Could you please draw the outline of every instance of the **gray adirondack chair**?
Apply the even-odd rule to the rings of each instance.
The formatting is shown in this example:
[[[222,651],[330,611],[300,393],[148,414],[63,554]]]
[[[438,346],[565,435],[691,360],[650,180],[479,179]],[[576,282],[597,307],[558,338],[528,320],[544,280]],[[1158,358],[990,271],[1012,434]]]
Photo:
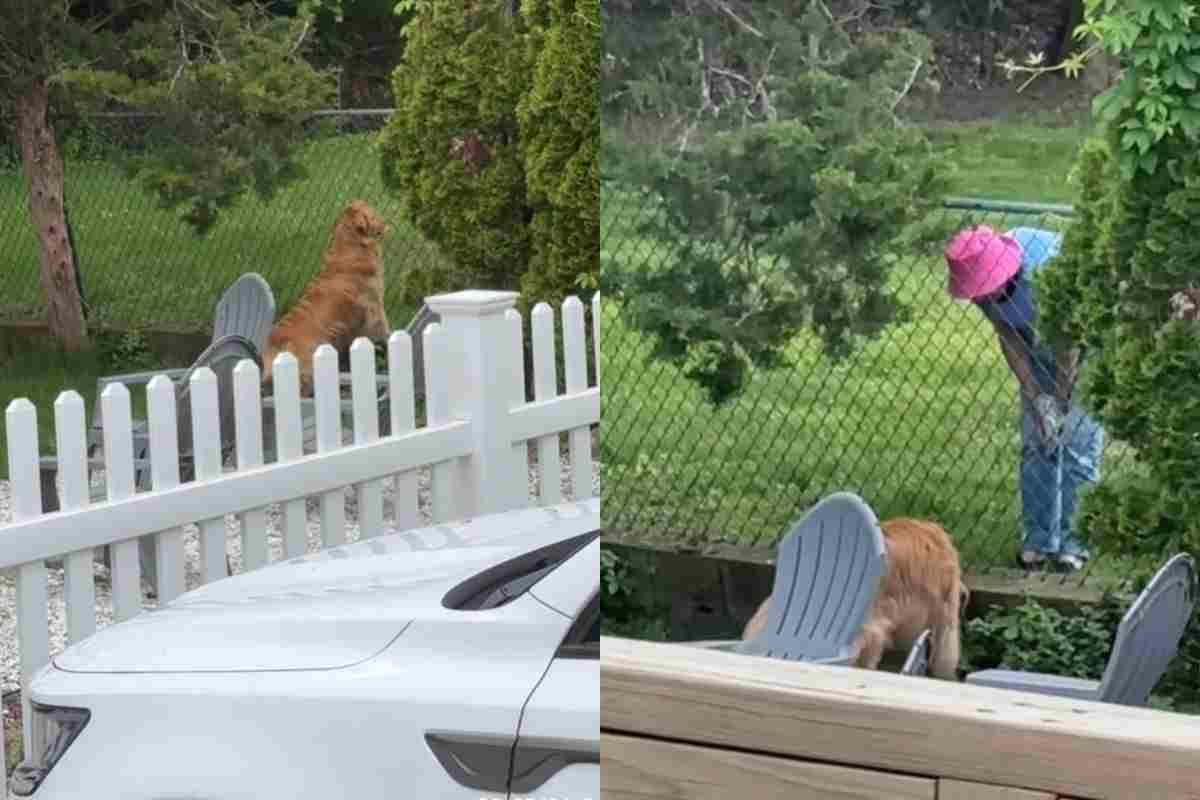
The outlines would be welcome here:
[[[1118,628],[1113,650],[1100,681],[999,669],[982,670],[967,675],[966,683],[1131,706],[1145,706],[1153,689],[1159,681],[1176,652],[1195,605],[1197,588],[1197,575],[1194,560],[1188,554],[1178,554],[1162,566],[1125,614]]]
[[[698,646],[783,659],[845,665],[851,663],[851,646],[865,621],[883,572],[885,553],[884,540],[875,514],[859,497],[846,491],[828,495],[791,528],[780,544],[767,624],[753,639],[735,642],[700,642]]]
[[[175,387],[180,482],[194,480],[193,439],[190,394],[190,380],[193,373],[201,367],[208,367],[216,376],[223,461],[232,454],[235,437],[233,374],[235,366],[246,358],[261,366],[261,360],[257,350],[249,340],[237,334],[226,334],[211,344],[190,367],[179,372]],[[151,488],[151,469],[149,428],[147,420],[134,420],[132,427],[135,485],[140,492]],[[142,538],[139,543],[142,574],[150,589],[156,584],[155,537],[151,535]],[[56,479],[57,456],[42,458],[42,485],[44,506],[48,494],[52,499],[55,511],[58,506]],[[89,468],[104,469],[102,431],[98,446],[89,453]],[[95,484],[92,488],[92,502],[102,500],[106,495],[106,487]],[[102,556],[107,560],[107,548]]]
[[[232,335],[239,336],[250,342],[259,355],[265,352],[267,338],[273,325],[276,307],[273,293],[264,278],[256,273],[246,273],[239,277],[225,292],[216,304],[211,344]],[[92,429],[98,437],[101,429],[100,396],[108,385],[119,382],[129,387],[145,385],[157,375],[166,375],[178,383],[189,372],[190,368],[181,368],[128,373],[98,378]]]
[[[927,676],[931,649],[930,643],[931,631],[926,629],[917,639],[912,646],[908,655],[899,673],[914,676]]]
[[[212,339],[209,347],[196,361],[213,358],[212,346],[230,336],[237,336],[249,342],[257,359],[264,350],[266,341],[274,321],[275,303],[273,293],[264,278],[256,273],[246,273],[238,278],[223,294],[216,305]],[[195,365],[189,368],[158,370],[103,376],[97,379],[97,388],[88,434],[89,456],[96,457],[103,445],[103,429],[101,398],[104,389],[110,384],[121,383],[130,388],[144,386],[157,375],[166,375],[178,384],[187,382]],[[41,480],[44,511],[49,512],[59,509],[56,485],[57,459],[54,455],[41,458]],[[135,471],[138,490],[148,489],[150,485],[150,472],[141,465]]]

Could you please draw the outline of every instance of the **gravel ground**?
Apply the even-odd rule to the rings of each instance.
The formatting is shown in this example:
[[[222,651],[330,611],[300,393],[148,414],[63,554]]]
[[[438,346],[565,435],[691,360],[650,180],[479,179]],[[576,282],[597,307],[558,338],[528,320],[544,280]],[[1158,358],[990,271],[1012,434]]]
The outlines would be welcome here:
[[[19,688],[19,655],[16,635],[15,582],[13,574],[9,571],[0,575],[0,665],[3,675],[0,691],[8,693]],[[50,644],[51,656],[62,651],[65,641],[65,616],[63,596],[63,573],[61,569],[50,569],[48,573]],[[112,622],[112,612],[109,577],[105,566],[97,563],[94,567],[97,600],[96,611],[98,629]],[[199,585],[197,528],[188,525],[185,529],[186,580],[189,590]],[[227,552],[234,573],[241,570],[240,524],[231,516],[227,522]],[[272,562],[282,556],[279,506],[269,506],[268,511],[268,540]],[[315,498],[307,501],[309,552],[320,550],[319,504]],[[345,493],[348,540],[355,541],[358,536],[356,495],[351,487]],[[429,495],[430,472],[422,469],[419,473],[419,507],[424,520],[430,524]],[[10,521],[10,487],[8,481],[0,481],[0,523]],[[384,487],[384,522],[390,519],[394,491],[389,480]],[[570,485],[569,465],[564,464],[561,477],[564,500],[574,500]],[[531,466],[529,473],[530,490],[536,497],[539,481],[537,466]],[[599,463],[595,462],[593,473],[593,492],[599,493]],[[154,600],[145,600],[145,606],[152,609]],[[102,480],[102,472],[93,479]]]

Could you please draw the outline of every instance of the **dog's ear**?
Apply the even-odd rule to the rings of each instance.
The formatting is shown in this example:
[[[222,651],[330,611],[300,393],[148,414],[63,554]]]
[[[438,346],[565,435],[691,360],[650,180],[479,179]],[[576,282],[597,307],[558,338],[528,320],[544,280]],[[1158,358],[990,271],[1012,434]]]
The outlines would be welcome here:
[[[355,227],[356,231],[360,236],[369,237],[372,235],[372,228],[371,221],[368,215],[360,211],[355,217]]]

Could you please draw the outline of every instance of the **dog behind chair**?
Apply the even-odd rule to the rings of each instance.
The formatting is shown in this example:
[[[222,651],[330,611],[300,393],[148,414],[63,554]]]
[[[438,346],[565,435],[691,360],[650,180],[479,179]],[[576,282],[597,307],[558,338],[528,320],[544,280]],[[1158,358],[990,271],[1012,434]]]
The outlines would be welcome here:
[[[885,570],[864,626],[854,643],[855,666],[877,669],[885,651],[910,648],[925,628],[932,630],[930,673],[939,678],[956,680],[961,647],[960,614],[970,595],[963,583],[959,555],[947,532],[935,523],[909,518],[893,518],[880,523],[886,547]],[[742,639],[751,639],[766,625],[770,600],[768,596],[745,627]]]
[[[386,224],[365,201],[355,200],[348,204],[335,222],[332,243],[322,256],[322,269],[309,283],[298,301],[275,325],[268,338],[264,358],[263,383],[271,383],[274,358],[281,352],[291,352],[300,363],[301,393],[307,397],[312,395],[312,360],[314,351],[322,344],[330,344],[341,353],[345,352],[357,337],[365,336],[376,342],[386,339],[392,333],[384,305],[384,269],[381,240],[387,231]]]

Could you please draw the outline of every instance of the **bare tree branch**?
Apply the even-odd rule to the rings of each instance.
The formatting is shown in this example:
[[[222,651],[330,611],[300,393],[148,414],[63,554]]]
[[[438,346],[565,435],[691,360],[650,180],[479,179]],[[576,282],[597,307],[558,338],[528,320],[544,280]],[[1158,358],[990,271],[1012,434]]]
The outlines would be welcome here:
[[[302,45],[309,31],[311,22],[311,18],[307,18],[304,23],[304,26],[299,37],[294,46],[290,49],[289,55],[295,55]]]
[[[173,93],[176,83],[186,67],[190,62],[187,50],[187,37],[181,21],[179,27],[180,40],[181,60],[173,76],[168,89],[168,97]]]
[[[742,28],[760,39],[766,39],[765,35],[739,17],[729,6],[720,0],[708,0],[709,5],[719,11],[723,12],[736,22]]]
[[[922,63],[920,59],[914,58],[914,66],[904,86],[898,93],[890,108],[894,112],[900,103],[907,95],[911,90],[922,67]]]

